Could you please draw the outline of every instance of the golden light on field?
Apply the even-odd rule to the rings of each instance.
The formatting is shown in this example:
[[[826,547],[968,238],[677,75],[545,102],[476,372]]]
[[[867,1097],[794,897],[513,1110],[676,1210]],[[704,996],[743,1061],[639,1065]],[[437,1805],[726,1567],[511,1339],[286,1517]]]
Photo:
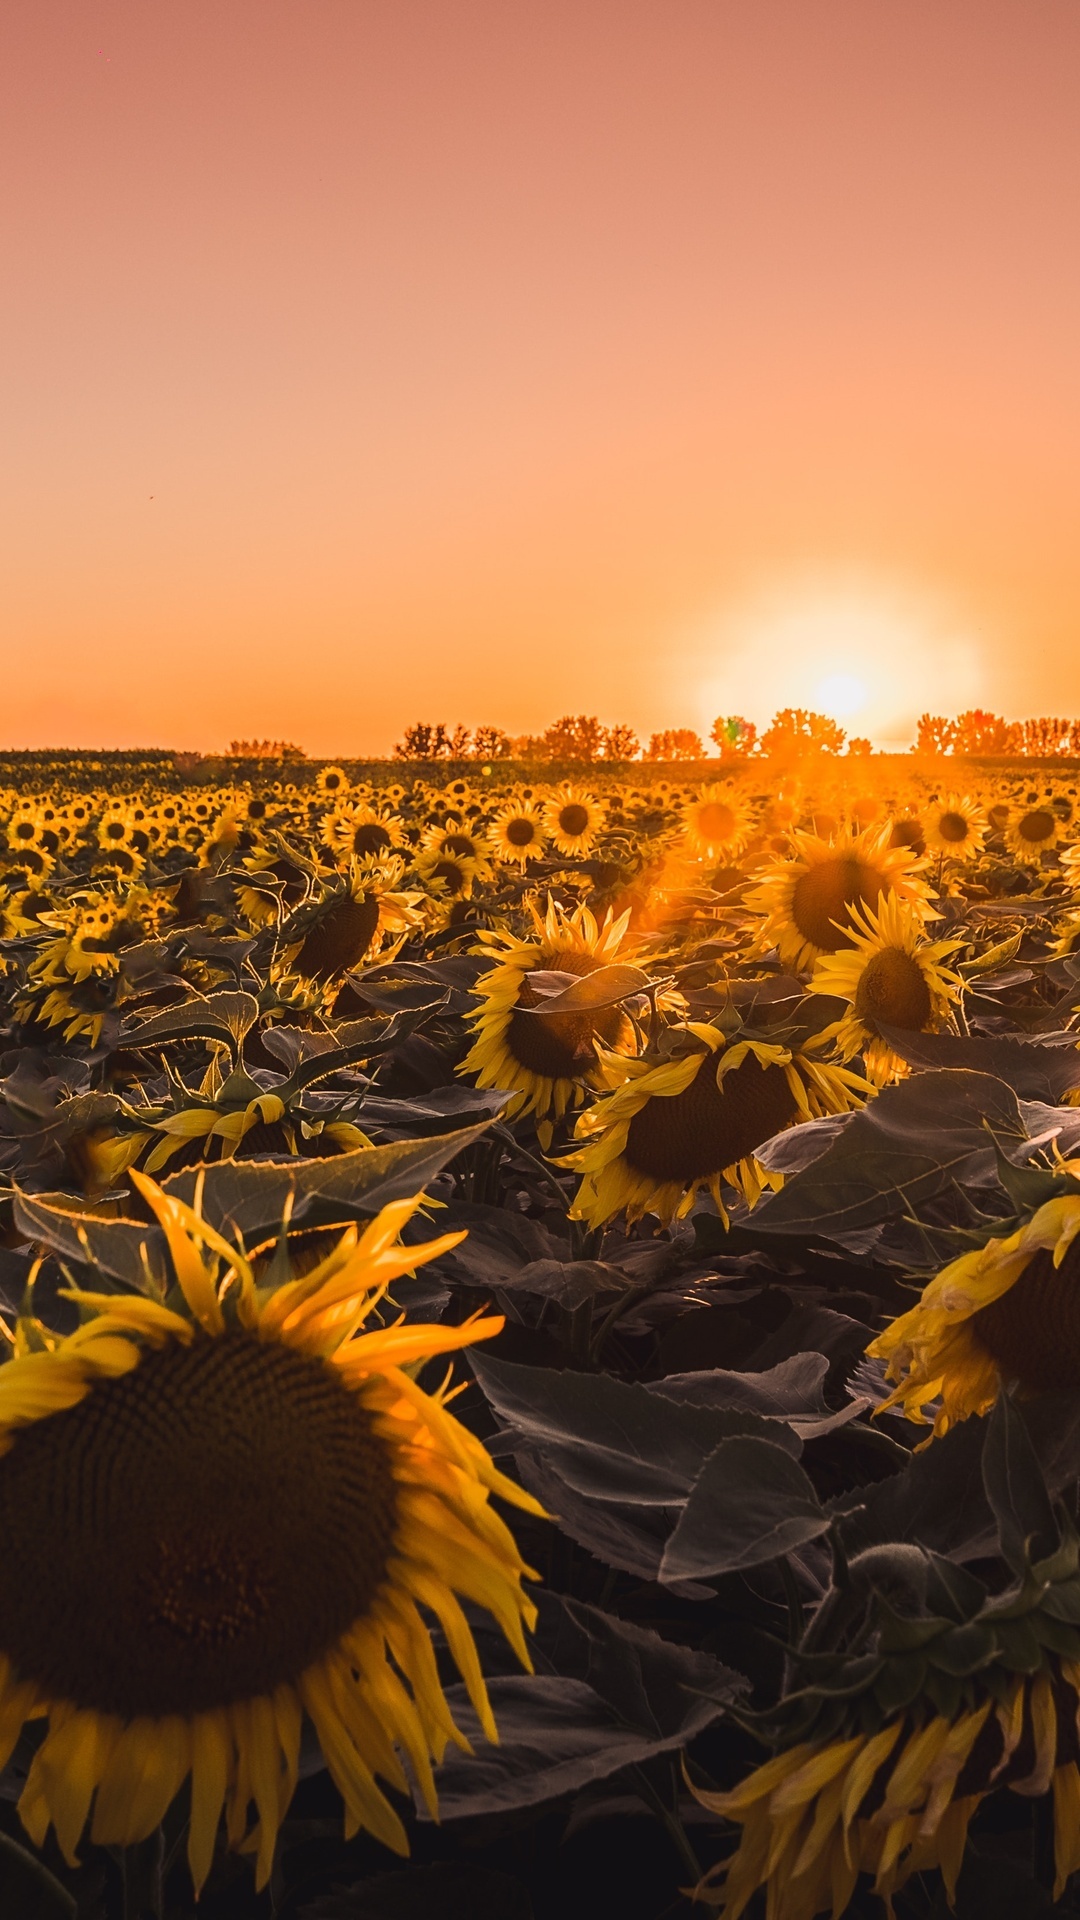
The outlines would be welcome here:
[[[740,713],[764,726],[779,706],[802,707],[830,715],[854,735],[868,736],[877,745],[909,745],[920,712],[954,713],[978,704],[984,690],[979,637],[972,622],[945,598],[883,580],[814,578],[794,581],[749,596],[725,612],[703,623],[693,642],[700,659],[699,712],[707,727],[716,713]]]

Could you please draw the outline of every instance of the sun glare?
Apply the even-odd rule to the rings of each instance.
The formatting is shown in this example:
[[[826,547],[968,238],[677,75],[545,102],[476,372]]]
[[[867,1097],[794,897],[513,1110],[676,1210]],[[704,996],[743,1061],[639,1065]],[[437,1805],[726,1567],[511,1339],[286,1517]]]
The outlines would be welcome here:
[[[982,681],[979,644],[963,615],[940,598],[877,580],[815,580],[796,582],[751,596],[701,624],[691,639],[701,694],[700,712],[706,731],[717,713],[741,713],[762,727],[780,707],[802,707],[825,713],[880,746],[908,746],[919,714],[927,710],[952,714],[979,703]]]

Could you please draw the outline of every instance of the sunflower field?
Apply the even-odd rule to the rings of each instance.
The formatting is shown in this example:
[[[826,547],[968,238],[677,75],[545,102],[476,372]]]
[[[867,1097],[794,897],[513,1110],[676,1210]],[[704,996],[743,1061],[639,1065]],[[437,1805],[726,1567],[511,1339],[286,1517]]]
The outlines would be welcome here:
[[[518,768],[271,766],[211,787],[149,757],[22,766],[0,803],[0,1914],[44,1920],[585,1920],[585,1916],[1012,1920],[1080,1910],[1080,778],[1068,764],[813,755],[781,767]]]

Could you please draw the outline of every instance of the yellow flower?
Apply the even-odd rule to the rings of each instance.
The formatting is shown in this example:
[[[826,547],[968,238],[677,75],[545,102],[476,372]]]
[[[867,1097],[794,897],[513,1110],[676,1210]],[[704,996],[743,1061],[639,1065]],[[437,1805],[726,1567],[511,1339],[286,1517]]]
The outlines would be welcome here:
[[[0,1372],[0,1763],[4,1765],[26,1719],[48,1719],[18,1807],[37,1846],[52,1825],[71,1864],[86,1824],[96,1844],[130,1846],[150,1834],[190,1778],[188,1857],[196,1890],[206,1880],[223,1811],[229,1843],[257,1853],[257,1884],[264,1885],[297,1774],[302,1717],[309,1717],[344,1803],[347,1835],[363,1827],[395,1851],[406,1852],[405,1831],[378,1783],[407,1788],[403,1758],[433,1814],[437,1804],[431,1769],[450,1741],[468,1747],[450,1716],[420,1606],[437,1617],[488,1739],[496,1736],[476,1649],[458,1595],[492,1613],[522,1661],[533,1611],[520,1586],[527,1570],[490,1494],[536,1514],[538,1504],[498,1472],[481,1445],[448,1412],[446,1387],[428,1395],[413,1378],[425,1361],[496,1333],[498,1318],[452,1326],[397,1323],[365,1333],[365,1321],[389,1283],[458,1244],[461,1233],[407,1248],[396,1237],[420,1201],[394,1202],[362,1231],[350,1227],[316,1268],[282,1285],[262,1285],[246,1258],[191,1209],[137,1174],[130,1175],[164,1229],[177,1284],[166,1298],[129,1294],[75,1294],[85,1320],[67,1339],[37,1333]]]
[[[1042,854],[1057,843],[1060,822],[1049,804],[1032,806],[1013,815],[1006,834],[1006,845],[1018,860],[1025,864],[1040,866]]]
[[[543,811],[545,830],[557,852],[565,856],[586,855],[594,845],[602,824],[604,810],[593,794],[567,783],[546,801]]]
[[[776,1133],[800,1121],[850,1108],[864,1083],[840,1069],[829,1068],[783,1046],[745,1038],[728,1045],[718,1028],[690,1022],[684,1032],[699,1044],[658,1064],[606,1056],[604,1064],[615,1091],[582,1114],[575,1131],[589,1142],[570,1162],[584,1175],[571,1214],[599,1228],[624,1210],[630,1222],[652,1212],[666,1225],[688,1212],[701,1188],[708,1189],[726,1221],[721,1188],[727,1182],[752,1207],[765,1187],[780,1185],[779,1177],[765,1173],[753,1151]]]
[[[545,841],[545,833],[543,817],[539,809],[526,802],[501,809],[493,816],[490,829],[497,859],[501,862],[523,866],[543,855]]]
[[[477,1085],[513,1092],[506,1114],[534,1113],[543,1119],[552,1112],[558,1119],[581,1097],[582,1084],[599,1085],[595,1041],[629,1052],[635,1044],[632,1024],[619,1006],[553,1015],[525,1011],[541,1002],[528,977],[535,969],[584,976],[620,957],[630,914],[613,919],[610,911],[601,926],[586,907],[569,914],[550,899],[544,917],[533,910],[538,939],[529,942],[502,931],[481,934],[482,950],[501,962],[477,981],[474,991],[482,1003],[470,1017],[478,1038],[458,1071],[476,1076]]]
[[[776,942],[783,963],[798,970],[809,969],[821,955],[853,945],[857,930],[851,911],[876,907],[882,895],[894,893],[908,901],[922,920],[930,914],[930,890],[921,876],[927,863],[905,848],[891,846],[889,823],[832,841],[799,830],[790,835],[795,855],[774,859],[764,872],[760,885],[747,894],[745,904],[763,915],[758,945]]]
[[[891,1914],[893,1895],[915,1874],[939,1870],[952,1906],[971,1819],[987,1793],[1008,1784],[1025,1795],[1053,1792],[1056,1866],[1055,1901],[1080,1865],[1080,1773],[1071,1757],[1056,1765],[1059,1731],[1066,1752],[1075,1751],[1080,1667],[1064,1659],[1033,1677],[1004,1675],[995,1695],[973,1684],[978,1703],[945,1716],[919,1705],[876,1729],[826,1743],[802,1742],[765,1762],[729,1793],[692,1789],[700,1803],[741,1827],[739,1847],[698,1887],[698,1896],[719,1906],[722,1920],[739,1920],[759,1887],[766,1889],[768,1920],[814,1920],[821,1914],[843,1915],[861,1874],[873,1875],[873,1889]]]
[[[745,848],[751,836],[752,818],[749,807],[734,785],[714,784],[703,788],[696,798],[688,801],[683,811],[683,832],[685,844],[699,857],[715,861],[733,862]]]
[[[888,1378],[899,1383],[883,1407],[900,1405],[910,1419],[925,1421],[924,1407],[940,1398],[932,1432],[940,1436],[959,1420],[990,1410],[1004,1383],[1016,1382],[1024,1391],[1077,1390],[1080,1379],[1080,1196],[1066,1195],[1046,1202],[1022,1229],[953,1260],[926,1286],[918,1304],[893,1322],[868,1348],[869,1355],[886,1360]]]
[[[867,1075],[879,1086],[908,1072],[905,1064],[882,1037],[879,1024],[917,1032],[933,1031],[943,1025],[962,986],[960,976],[940,963],[963,942],[958,939],[930,942],[925,936],[922,921],[909,903],[892,894],[885,894],[875,909],[850,908],[851,945],[818,959],[811,983],[813,992],[849,1000],[851,1010],[821,1035],[835,1039],[842,1059],[848,1061],[863,1051]]]
[[[943,801],[927,809],[924,816],[924,833],[926,846],[936,852],[960,861],[967,861],[977,857],[989,828],[989,822],[982,806],[971,798],[950,795]]]

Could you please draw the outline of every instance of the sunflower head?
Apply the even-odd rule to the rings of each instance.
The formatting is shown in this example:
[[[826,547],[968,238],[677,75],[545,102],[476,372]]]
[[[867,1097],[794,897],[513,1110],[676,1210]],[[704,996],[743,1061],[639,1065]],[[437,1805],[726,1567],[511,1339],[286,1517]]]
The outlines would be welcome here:
[[[890,845],[891,828],[888,823],[830,841],[802,831],[792,834],[790,856],[773,859],[764,869],[758,886],[746,897],[746,904],[762,915],[758,944],[776,943],[782,961],[796,969],[808,969],[821,955],[852,946],[859,930],[855,916],[876,908],[884,895],[898,894],[924,919],[930,912],[930,889],[922,877],[926,862],[905,848]]]
[[[604,821],[604,808],[594,795],[582,788],[566,784],[549,798],[543,809],[544,824],[547,835],[557,852],[567,857],[587,854],[595,844]]]
[[[1080,1388],[1080,1166],[1063,1162],[1063,1172],[1046,1180],[1058,1190],[1015,1232],[991,1239],[948,1264],[924,1289],[918,1304],[893,1322],[868,1348],[870,1355],[885,1360],[888,1378],[897,1384],[883,1407],[900,1406],[911,1420],[926,1421],[925,1408],[934,1407],[933,1432],[939,1436],[959,1420],[990,1410],[1004,1387],[1014,1385],[1023,1393]]]
[[[926,937],[922,920],[911,904],[892,894],[881,897],[876,910],[851,908],[851,945],[818,959],[812,982],[814,992],[846,999],[850,1010],[827,1031],[845,1061],[863,1052],[869,1077],[879,1086],[908,1070],[882,1033],[883,1027],[918,1032],[934,1031],[944,1023],[963,986],[960,977],[942,963],[963,943],[958,939],[933,942]]]
[[[737,1849],[700,1885],[697,1893],[737,1920],[759,1887],[766,1891],[768,1912],[779,1920],[809,1920],[846,1911],[862,1872],[891,1913],[893,1896],[913,1875],[938,1870],[952,1906],[970,1822],[986,1795],[1007,1787],[1026,1797],[1053,1793],[1057,1899],[1080,1864],[1080,1628],[1076,1533],[1062,1511],[1057,1543],[1046,1541],[1047,1557],[1015,1569],[1022,1582],[1006,1606],[972,1574],[909,1544],[873,1548],[851,1560],[845,1589],[830,1589],[803,1644],[788,1655],[788,1694],[768,1712],[743,1716],[774,1753],[727,1793],[694,1788],[698,1801],[739,1829]]]
[[[979,803],[968,796],[950,795],[927,808],[925,815],[925,845],[934,852],[957,861],[968,861],[976,858],[981,850],[990,825],[985,811]]]
[[[88,1818],[95,1842],[126,1845],[149,1835],[190,1777],[189,1859],[197,1888],[207,1875],[223,1810],[229,1840],[257,1851],[259,1884],[268,1878],[276,1835],[296,1780],[302,1716],[310,1718],[346,1807],[347,1831],[363,1827],[402,1852],[406,1836],[378,1781],[405,1788],[403,1757],[434,1812],[432,1765],[460,1735],[449,1714],[420,1605],[437,1617],[487,1733],[495,1730],[461,1596],[491,1611],[527,1663],[522,1630],[534,1617],[520,1586],[526,1569],[489,1495],[540,1512],[448,1411],[446,1385],[429,1396],[414,1381],[418,1365],[499,1330],[497,1319],[444,1328],[386,1314],[386,1287],[457,1244],[460,1233],[405,1248],[398,1235],[420,1201],[394,1202],[364,1229],[348,1227],[316,1261],[291,1268],[286,1220],[274,1259],[260,1265],[222,1237],[194,1208],[132,1173],[158,1228],[160,1251],[144,1242],[144,1293],[75,1293],[82,1324],[65,1339],[24,1318],[14,1334],[16,1355],[0,1373],[0,1514],[8,1548],[0,1568],[0,1763],[30,1716],[49,1720],[19,1804],[24,1824],[40,1845],[51,1822],[70,1861]]]
[[[688,1212],[700,1191],[708,1191],[726,1222],[725,1186],[753,1207],[765,1187],[779,1184],[779,1176],[768,1175],[754,1154],[767,1140],[801,1120],[851,1108],[864,1084],[854,1076],[812,1059],[806,1034],[738,1026],[728,1033],[719,1025],[690,1021],[666,1031],[662,1051],[627,1060],[606,1054],[603,1063],[610,1092],[580,1116],[576,1134],[588,1143],[570,1161],[583,1175],[572,1212],[598,1228],[624,1211],[631,1222],[651,1212],[665,1225]]]

